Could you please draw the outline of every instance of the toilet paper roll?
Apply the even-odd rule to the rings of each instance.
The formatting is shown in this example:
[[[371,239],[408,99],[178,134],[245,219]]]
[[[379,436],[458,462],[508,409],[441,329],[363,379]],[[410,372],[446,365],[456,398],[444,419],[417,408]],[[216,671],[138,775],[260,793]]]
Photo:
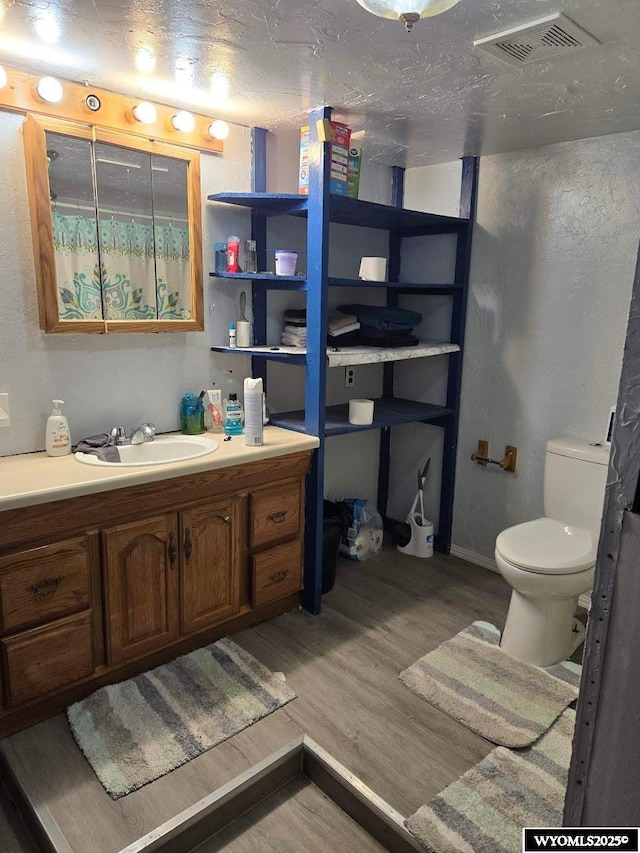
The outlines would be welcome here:
[[[248,321],[240,321],[235,325],[237,326],[236,333],[236,346],[239,348],[247,348],[251,346],[252,342],[251,337],[251,323]]]
[[[349,414],[348,419],[350,424],[357,425],[367,425],[373,423],[374,413],[374,401],[369,399],[353,399],[349,401]]]
[[[371,281],[386,281],[387,275],[387,259],[383,257],[362,257],[360,267],[359,275],[361,279]]]

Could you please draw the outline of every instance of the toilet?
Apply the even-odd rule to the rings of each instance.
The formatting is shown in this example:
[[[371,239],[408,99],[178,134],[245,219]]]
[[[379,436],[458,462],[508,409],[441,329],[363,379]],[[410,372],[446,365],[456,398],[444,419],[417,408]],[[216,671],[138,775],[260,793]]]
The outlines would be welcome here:
[[[547,442],[544,475],[544,508],[545,516],[504,530],[496,539],[495,558],[500,572],[513,589],[505,627],[500,647],[512,657],[538,666],[548,666],[570,657],[584,639],[584,627],[575,619],[578,597],[592,588],[609,460],[609,447],[566,439],[558,439]]]

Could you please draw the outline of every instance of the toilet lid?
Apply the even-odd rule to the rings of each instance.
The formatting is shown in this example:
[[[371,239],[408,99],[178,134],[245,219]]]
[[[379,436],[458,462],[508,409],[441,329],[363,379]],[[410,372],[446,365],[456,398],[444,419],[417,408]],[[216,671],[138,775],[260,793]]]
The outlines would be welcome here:
[[[502,532],[496,540],[496,550],[508,562],[519,568],[536,573],[549,574],[564,574],[573,573],[588,569],[595,565],[597,546],[597,540],[585,529],[548,518],[541,518],[509,528]]]

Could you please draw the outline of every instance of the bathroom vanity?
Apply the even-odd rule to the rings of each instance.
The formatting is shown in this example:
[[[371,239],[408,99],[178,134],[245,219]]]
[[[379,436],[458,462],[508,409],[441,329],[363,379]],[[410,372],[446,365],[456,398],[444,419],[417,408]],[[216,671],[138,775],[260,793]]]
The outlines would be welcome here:
[[[0,459],[0,737],[50,716],[102,685],[127,678],[219,638],[298,607],[301,586],[305,480],[316,438],[268,427],[262,448],[247,448],[242,438],[224,443],[211,455],[177,464],[118,470],[82,465],[72,457],[51,459],[40,453]]]

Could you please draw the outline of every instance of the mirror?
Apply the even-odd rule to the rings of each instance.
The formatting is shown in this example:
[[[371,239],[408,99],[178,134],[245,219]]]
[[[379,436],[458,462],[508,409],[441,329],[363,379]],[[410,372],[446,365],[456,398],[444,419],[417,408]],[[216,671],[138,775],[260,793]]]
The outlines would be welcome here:
[[[199,330],[203,329],[201,249],[199,152],[97,129],[29,116],[25,123],[25,144],[41,323],[45,331],[84,331],[99,332]]]
[[[46,153],[49,177],[57,287],[58,315],[61,320],[103,320],[102,297],[96,221],[96,204],[94,188],[91,144],[89,140],[66,136],[56,133],[46,133]]]

